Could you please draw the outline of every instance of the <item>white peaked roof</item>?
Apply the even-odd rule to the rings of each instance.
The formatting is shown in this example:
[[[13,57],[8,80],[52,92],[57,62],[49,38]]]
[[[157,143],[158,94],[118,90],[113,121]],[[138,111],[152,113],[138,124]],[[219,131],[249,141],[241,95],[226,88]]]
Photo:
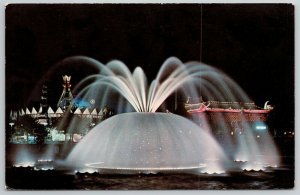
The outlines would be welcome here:
[[[75,114],[82,114],[81,110],[78,108],[77,108],[74,113]]]
[[[35,108],[33,106],[31,114],[37,114],[37,112]]]
[[[50,114],[54,114],[54,113],[53,109],[49,106],[47,113]]]
[[[93,115],[97,115],[97,113],[96,109],[92,109],[94,110],[90,113]]]
[[[25,113],[23,109],[21,109],[21,115],[25,115]]]
[[[55,113],[58,114],[63,114],[63,112],[61,108],[59,106],[57,110]]]
[[[11,119],[12,118],[16,118],[18,113],[16,111],[12,111],[11,109],[10,114]]]
[[[27,114],[31,114],[28,108],[26,106],[25,113]]]
[[[103,115],[103,110],[101,109],[98,114],[99,115]]]
[[[83,113],[84,114],[88,114],[89,116],[90,113],[88,109],[89,108],[86,108]]]
[[[42,106],[40,106],[38,113],[42,113]]]

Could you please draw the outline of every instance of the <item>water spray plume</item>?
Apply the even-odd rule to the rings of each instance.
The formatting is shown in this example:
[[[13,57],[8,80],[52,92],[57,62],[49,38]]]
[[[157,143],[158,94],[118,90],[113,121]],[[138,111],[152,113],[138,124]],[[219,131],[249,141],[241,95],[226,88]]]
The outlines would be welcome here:
[[[148,80],[142,68],[138,67],[131,73],[127,66],[121,61],[114,60],[105,65],[93,59],[86,57],[76,57],[71,60],[78,60],[83,63],[91,64],[99,70],[98,74],[92,75],[82,80],[75,89],[84,88],[77,94],[84,99],[95,99],[101,108],[113,100],[109,97],[113,91],[119,93],[119,99],[128,101],[113,102],[117,108],[125,108],[124,113],[112,117],[95,126],[74,148],[66,159],[66,163],[79,168],[88,168],[114,170],[136,170],[141,172],[169,170],[200,169],[205,173],[224,173],[225,169],[231,166],[230,163],[239,162],[240,158],[245,163],[244,168],[251,169],[251,165],[258,170],[267,163],[278,164],[278,154],[271,139],[263,138],[271,148],[271,151],[263,147],[255,138],[254,133],[247,129],[249,139],[241,136],[233,136],[224,121],[219,124],[224,127],[225,139],[226,147],[221,147],[222,143],[218,143],[212,135],[213,130],[207,121],[202,128],[191,121],[177,115],[169,113],[160,113],[156,112],[164,103],[168,97],[176,92],[186,97],[191,95],[209,99],[236,102],[250,102],[250,99],[237,83],[220,70],[199,62],[193,62],[183,63],[175,57],[168,58],[162,65],[155,78],[148,86]],[[260,155],[268,150],[269,155],[276,157],[266,159]],[[68,130],[71,132],[76,128],[71,122]],[[248,121],[243,121],[245,128],[249,126]],[[137,113],[132,113],[132,108]],[[212,163],[211,159],[215,159]]]

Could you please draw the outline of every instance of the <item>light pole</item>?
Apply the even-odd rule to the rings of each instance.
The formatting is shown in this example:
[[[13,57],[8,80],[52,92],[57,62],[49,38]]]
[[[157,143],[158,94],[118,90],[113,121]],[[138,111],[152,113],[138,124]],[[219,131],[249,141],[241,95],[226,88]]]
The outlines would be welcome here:
[[[13,127],[15,123],[14,122],[10,122],[9,124],[11,128],[12,131],[12,127]]]

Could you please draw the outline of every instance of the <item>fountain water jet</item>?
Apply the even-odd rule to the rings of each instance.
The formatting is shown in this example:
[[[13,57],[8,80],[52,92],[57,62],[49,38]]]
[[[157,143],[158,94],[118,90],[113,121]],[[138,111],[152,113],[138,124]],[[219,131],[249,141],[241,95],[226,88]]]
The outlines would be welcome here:
[[[78,86],[85,86],[78,95],[84,98],[93,98],[100,97],[102,92],[101,106],[107,104],[111,90],[115,90],[120,94],[120,98],[125,98],[137,113],[126,113],[115,116],[101,123],[92,129],[75,147],[66,160],[67,163],[77,166],[87,166],[105,169],[128,170],[137,170],[141,171],[175,169],[200,168],[207,172],[224,172],[224,166],[228,166],[227,155],[232,154],[236,159],[238,154],[246,159],[256,159],[260,154],[261,145],[257,145],[254,138],[245,150],[245,140],[238,138],[238,148],[234,151],[225,149],[225,154],[210,133],[211,128],[201,128],[190,121],[174,114],[160,113],[155,112],[171,94],[177,91],[183,94],[189,94],[220,100],[250,102],[249,98],[235,82],[219,70],[199,62],[191,62],[183,64],[179,59],[173,57],[166,60],[162,66],[157,76],[151,83],[148,90],[146,76],[142,69],[138,67],[131,73],[125,64],[119,61],[112,61],[105,66],[99,62],[86,58],[75,57],[99,67],[100,74],[92,75],[83,80]],[[277,150],[272,150],[271,156],[277,156]],[[269,145],[274,146],[271,139],[266,139]],[[75,126],[71,124],[68,131],[73,131]],[[264,164],[266,159],[262,158],[259,163]],[[224,124],[224,132],[229,131]],[[230,148],[234,148],[235,144],[231,143]],[[255,135],[249,131],[250,137]],[[125,103],[124,107],[129,107]],[[213,163],[210,159],[215,159]]]
[[[15,155],[14,164],[15,167],[33,167],[37,157],[30,152],[28,148],[21,146],[20,149],[17,150]]]

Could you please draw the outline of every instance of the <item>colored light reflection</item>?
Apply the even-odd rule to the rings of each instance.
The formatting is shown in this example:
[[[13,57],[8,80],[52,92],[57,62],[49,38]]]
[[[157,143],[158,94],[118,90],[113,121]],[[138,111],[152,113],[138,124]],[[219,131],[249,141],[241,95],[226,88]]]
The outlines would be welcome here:
[[[256,128],[258,130],[266,130],[268,128],[266,126],[262,125],[257,125]]]

